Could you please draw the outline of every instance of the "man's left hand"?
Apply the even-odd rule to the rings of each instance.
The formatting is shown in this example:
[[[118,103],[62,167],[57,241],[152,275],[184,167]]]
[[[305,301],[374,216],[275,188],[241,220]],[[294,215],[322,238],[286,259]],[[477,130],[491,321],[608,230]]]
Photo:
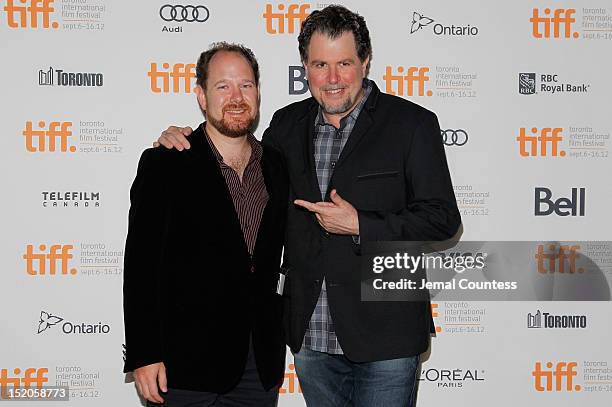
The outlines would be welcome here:
[[[294,204],[301,206],[313,213],[314,213],[320,225],[329,233],[344,235],[351,235],[355,236],[359,235],[359,223],[357,210],[347,201],[340,197],[335,189],[330,193],[331,202],[318,202],[314,203],[299,199],[294,201]]]

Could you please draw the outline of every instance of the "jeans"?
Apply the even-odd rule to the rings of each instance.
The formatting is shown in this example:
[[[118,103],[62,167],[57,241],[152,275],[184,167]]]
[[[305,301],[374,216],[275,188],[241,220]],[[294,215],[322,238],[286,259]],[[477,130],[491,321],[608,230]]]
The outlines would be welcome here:
[[[341,407],[345,406],[360,407],[412,407],[416,393],[417,369],[419,361],[419,356],[381,361],[360,363],[352,362],[343,355],[335,355],[315,351],[302,347],[300,351],[294,355],[295,366],[307,406],[312,407]]]

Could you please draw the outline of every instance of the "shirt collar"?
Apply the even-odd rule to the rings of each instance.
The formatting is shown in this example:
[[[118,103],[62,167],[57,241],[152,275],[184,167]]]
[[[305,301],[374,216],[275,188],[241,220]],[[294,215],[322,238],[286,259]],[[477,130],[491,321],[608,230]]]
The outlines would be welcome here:
[[[254,161],[262,159],[261,158],[263,150],[260,144],[251,132],[247,134],[247,139],[251,146],[251,154],[248,165],[249,164]],[[202,124],[203,131],[208,142],[215,157],[219,163],[225,165],[224,161],[222,156],[210,138],[205,128],[205,124]]]

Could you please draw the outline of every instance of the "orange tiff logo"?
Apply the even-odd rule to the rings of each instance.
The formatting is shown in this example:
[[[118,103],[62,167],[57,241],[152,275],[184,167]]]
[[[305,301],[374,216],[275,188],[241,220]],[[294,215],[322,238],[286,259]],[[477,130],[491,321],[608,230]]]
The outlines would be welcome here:
[[[550,155],[554,157],[560,156],[562,157],[566,155],[566,151],[559,149],[559,143],[563,140],[562,133],[564,128],[543,128],[539,130],[535,127],[530,129],[531,134],[527,135],[527,131],[524,127],[520,129],[520,134],[516,139],[519,143],[519,152],[522,157],[531,157],[540,156],[545,157]],[[550,145],[550,154],[548,149]]]
[[[27,121],[26,126],[22,134],[25,138],[25,147],[28,152],[57,152],[57,142],[59,139],[59,152],[75,152],[77,147],[68,145],[68,138],[72,136],[71,126],[73,122],[64,122],[54,121],[50,122],[47,129],[45,121],[38,121],[38,129],[33,129],[33,121]]]
[[[7,21],[7,25],[12,28],[39,28],[39,22],[42,22],[42,28],[51,28],[56,29],[60,25],[56,22],[50,22],[50,16],[55,10],[52,6],[53,0],[17,0],[23,5],[15,5],[15,0],[7,0],[6,5],[3,10],[6,11]]]
[[[553,38],[579,38],[579,32],[572,32],[572,27],[576,20],[573,16],[577,10],[573,9],[555,9],[545,8],[543,11],[543,15],[540,14],[540,9],[534,7],[532,17],[529,19],[532,24],[532,34],[534,38],[551,38],[551,25]]]
[[[537,246],[537,252],[535,256],[537,263],[537,267],[538,273],[544,274],[559,273],[568,273],[572,274],[577,272],[581,273],[585,270],[581,268],[576,270],[576,260],[581,256],[578,252],[582,246],[578,245],[561,245],[557,246],[553,244],[549,246],[549,251],[545,251],[545,246],[542,244]]]
[[[433,319],[437,318],[439,315],[438,311],[439,305],[440,304],[435,303],[431,303],[431,314]],[[437,333],[441,333],[442,331],[442,327],[435,325],[435,332]]]
[[[385,81],[386,93],[393,95],[404,96],[432,96],[433,92],[430,90],[425,91],[425,85],[430,79],[428,73],[430,68],[426,67],[409,67],[404,75],[405,68],[403,66],[397,67],[397,74],[394,74],[392,66],[387,66],[383,79]],[[415,89],[417,90],[415,95]]]
[[[69,268],[69,261],[75,256],[70,252],[74,249],[74,245],[53,245],[49,246],[42,244],[37,248],[41,251],[37,253],[34,252],[34,245],[30,244],[26,246],[26,252],[22,256],[26,263],[26,272],[30,275],[56,275],[59,268],[62,275],[73,275],[77,274],[77,268]]]
[[[266,32],[270,34],[278,34],[299,32],[302,22],[309,16],[308,9],[310,8],[310,4],[294,4],[296,3],[289,4],[286,8],[285,4],[278,4],[278,12],[273,12],[273,5],[268,3],[263,16],[266,22]]]
[[[165,63],[161,64],[163,70],[158,70],[158,64],[152,62],[150,65],[150,70],[147,75],[150,79],[150,87],[152,92],[157,93],[170,93],[168,92],[178,93],[182,92],[187,93],[191,93],[192,89],[192,80],[196,77],[195,70],[196,64],[189,64],[177,63],[172,66],[172,70],[170,70],[170,63]],[[170,84],[172,84],[172,88],[170,91]]]
[[[15,389],[19,389],[23,385],[24,388],[31,388],[33,384],[39,389],[49,380],[47,376],[48,368],[28,368],[23,371],[19,368],[12,369],[15,376],[9,377],[9,369],[2,368],[4,369],[0,369],[0,391],[1,395],[0,400],[5,400],[9,398],[8,387],[10,384]]]
[[[550,392],[555,391],[559,392],[565,390],[570,392],[573,391],[581,391],[581,387],[579,384],[573,385],[573,379],[577,374],[576,368],[578,364],[575,362],[559,362],[555,365],[551,362],[546,362],[546,369],[542,369],[542,362],[536,362],[535,368],[532,372],[532,376],[534,377],[534,386],[536,391],[541,392]],[[565,381],[565,389],[562,388]]]
[[[288,371],[285,372],[283,385],[279,389],[279,394],[287,394],[302,393],[302,390],[298,380],[297,375],[295,372],[295,366],[292,362],[288,366]]]

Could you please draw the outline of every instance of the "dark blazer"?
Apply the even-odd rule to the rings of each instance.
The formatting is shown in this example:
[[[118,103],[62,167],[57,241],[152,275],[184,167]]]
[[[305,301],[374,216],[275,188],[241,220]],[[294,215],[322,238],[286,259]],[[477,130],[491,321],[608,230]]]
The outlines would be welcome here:
[[[283,378],[286,348],[282,334],[282,299],[276,291],[284,234],[287,196],[287,179],[277,152],[264,146],[262,168],[269,199],[263,215],[253,256],[249,255],[229,191],[216,159],[200,125],[190,138],[191,148],[182,152],[160,148],[146,150],[141,157],[136,177],[130,192],[131,202],[124,268],[124,312],[126,343],[125,372],[156,362],[164,362],[167,372],[168,386],[174,388],[221,393],[229,391],[241,378],[246,361],[251,334],[258,371],[263,384],[268,389],[280,383]]]
[[[456,233],[461,222],[451,182],[438,122],[434,113],[404,99],[381,93],[375,85],[336,164],[327,194],[334,188],[358,210],[361,243],[376,241],[436,241],[448,239]],[[429,302],[361,302],[360,297],[360,253],[350,236],[330,235],[321,228],[312,214],[298,206],[289,205],[284,265],[289,268],[284,295],[286,311],[285,326],[288,344],[294,352],[298,352],[325,277],[331,314],[339,341],[346,356],[356,362],[376,361],[417,355],[427,349],[431,327],[431,311]],[[312,97],[277,111],[263,137],[263,144],[281,153],[290,178],[290,200],[303,199],[314,202],[321,200],[314,163],[313,143],[314,127],[318,104]]]

